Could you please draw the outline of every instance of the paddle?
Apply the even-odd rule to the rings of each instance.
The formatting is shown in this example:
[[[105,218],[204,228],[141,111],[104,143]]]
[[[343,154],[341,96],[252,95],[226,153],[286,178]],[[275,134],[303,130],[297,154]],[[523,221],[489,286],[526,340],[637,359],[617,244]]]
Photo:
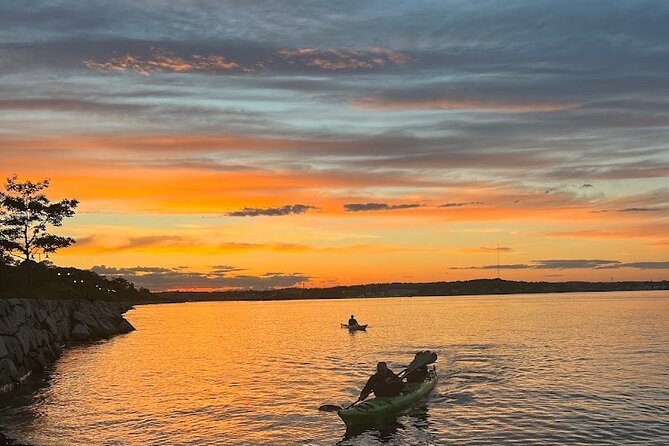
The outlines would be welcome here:
[[[415,357],[407,367],[398,374],[398,378],[401,374],[402,378],[412,371],[429,364],[434,363],[437,359],[437,354],[430,351],[422,351],[417,353]],[[337,411],[342,409],[342,407],[338,405],[326,404],[319,407],[318,411],[332,412]],[[361,401],[359,399],[343,409],[347,409]]]
[[[341,406],[337,405],[326,404],[319,407],[318,411],[333,412],[337,411],[339,410],[343,410]],[[348,406],[347,405],[344,409],[348,409],[359,402],[360,402],[360,398],[354,402]]]

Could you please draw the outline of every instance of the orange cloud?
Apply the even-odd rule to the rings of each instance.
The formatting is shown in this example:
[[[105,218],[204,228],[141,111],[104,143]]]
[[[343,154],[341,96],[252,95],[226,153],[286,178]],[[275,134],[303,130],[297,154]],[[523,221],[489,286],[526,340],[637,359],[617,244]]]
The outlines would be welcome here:
[[[130,55],[121,56],[112,58],[106,61],[99,62],[92,60],[87,60],[83,62],[89,68],[100,71],[115,72],[120,72],[131,71],[146,76],[159,72],[181,72],[204,71],[223,71],[238,70],[242,69],[241,64],[227,60],[224,56],[218,55],[194,55],[187,59],[175,55],[166,51],[157,51],[147,58],[142,58],[138,56]]]
[[[212,254],[235,253],[251,251],[300,252],[309,250],[314,248],[304,244],[290,243],[256,243],[234,242],[220,242],[204,241],[194,237],[164,234],[166,235],[125,237],[91,236],[79,239],[76,244],[67,250],[67,255],[75,255],[130,252],[159,254],[180,253]]]
[[[129,54],[100,61],[89,59],[83,62],[90,69],[105,72],[133,72],[146,76],[161,72],[171,72],[175,73],[192,72],[241,71],[248,72],[257,69],[264,69],[279,59],[291,65],[302,65],[328,71],[355,70],[367,70],[388,65],[399,66],[408,64],[413,60],[400,52],[388,49],[375,47],[367,49],[351,49],[345,50],[304,48],[279,50],[264,60],[259,60],[249,67],[230,60],[221,55],[192,55],[188,57],[180,57],[167,50],[158,50],[145,57]]]
[[[320,246],[303,243],[279,242],[243,242],[219,240],[215,238],[205,239],[197,236],[164,234],[158,235],[116,236],[105,234],[79,238],[76,244],[61,252],[60,255],[71,256],[93,256],[103,254],[115,254],[130,253],[146,255],[179,256],[192,254],[205,256],[238,254],[258,252],[281,254],[308,254],[349,255],[353,253],[378,253],[419,252],[430,252],[435,250],[429,248],[396,246],[380,244],[360,244],[337,246]]]
[[[622,227],[599,228],[565,231],[547,232],[536,234],[542,236],[569,238],[598,239],[620,239],[622,240],[630,238],[650,238],[648,239],[659,238],[664,239],[669,232],[669,225],[662,223],[639,225],[632,224],[628,226]]]

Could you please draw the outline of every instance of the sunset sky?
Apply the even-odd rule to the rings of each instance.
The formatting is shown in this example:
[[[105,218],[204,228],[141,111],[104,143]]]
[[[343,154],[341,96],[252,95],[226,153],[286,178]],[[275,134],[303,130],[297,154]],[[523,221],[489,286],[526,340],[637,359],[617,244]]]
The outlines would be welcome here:
[[[428,281],[496,277],[499,251],[501,278],[519,280],[649,280],[669,277],[669,1],[516,1],[342,1],[86,0],[1,0],[0,7],[0,176],[51,180],[50,198],[79,198],[79,212],[60,231],[79,241],[50,257],[56,264],[92,269],[103,274],[120,275],[152,290],[309,286],[395,281]]]

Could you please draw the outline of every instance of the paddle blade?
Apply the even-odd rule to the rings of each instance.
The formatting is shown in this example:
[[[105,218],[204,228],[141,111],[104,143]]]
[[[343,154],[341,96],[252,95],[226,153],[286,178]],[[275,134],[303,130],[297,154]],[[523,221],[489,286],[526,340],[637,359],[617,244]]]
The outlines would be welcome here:
[[[320,411],[329,412],[335,412],[342,409],[342,407],[337,405],[326,404],[321,406],[317,409]]]

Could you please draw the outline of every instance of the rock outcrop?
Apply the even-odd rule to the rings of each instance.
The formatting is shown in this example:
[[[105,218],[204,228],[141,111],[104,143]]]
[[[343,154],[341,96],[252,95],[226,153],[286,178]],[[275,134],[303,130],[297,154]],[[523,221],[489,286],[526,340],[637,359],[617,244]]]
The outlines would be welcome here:
[[[74,342],[84,342],[108,338],[117,334],[132,332],[134,328],[122,315],[132,306],[124,304],[100,301],[23,299],[0,299],[0,393],[8,392],[32,374],[41,371],[61,354],[64,346]]]

